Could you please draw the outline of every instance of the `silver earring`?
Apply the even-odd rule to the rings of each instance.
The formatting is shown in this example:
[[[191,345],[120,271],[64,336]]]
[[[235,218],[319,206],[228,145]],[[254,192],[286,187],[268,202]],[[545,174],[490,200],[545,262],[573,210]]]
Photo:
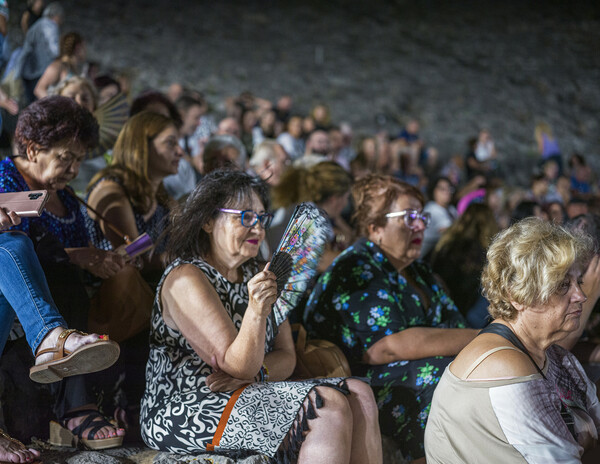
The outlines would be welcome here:
[[[382,241],[381,237],[380,236],[377,243],[379,247],[380,245],[381,247]]]

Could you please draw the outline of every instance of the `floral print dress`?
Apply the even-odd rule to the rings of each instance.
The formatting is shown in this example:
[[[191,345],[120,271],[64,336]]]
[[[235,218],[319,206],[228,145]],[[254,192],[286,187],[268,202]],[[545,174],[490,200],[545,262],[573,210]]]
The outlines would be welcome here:
[[[424,432],[434,390],[445,368],[453,358],[439,356],[414,360],[401,360],[381,365],[367,365],[362,362],[363,356],[371,346],[384,337],[412,327],[466,328],[465,321],[455,305],[438,283],[428,266],[420,262],[414,262],[404,270],[430,302],[426,305],[419,293],[389,261],[377,245],[363,238],[344,251],[319,279],[308,301],[303,321],[312,337],[328,339],[339,345],[347,355],[354,375],[366,376],[371,379],[380,413],[380,423],[383,434],[392,435],[400,447],[404,457],[408,459],[416,459],[424,456]]]

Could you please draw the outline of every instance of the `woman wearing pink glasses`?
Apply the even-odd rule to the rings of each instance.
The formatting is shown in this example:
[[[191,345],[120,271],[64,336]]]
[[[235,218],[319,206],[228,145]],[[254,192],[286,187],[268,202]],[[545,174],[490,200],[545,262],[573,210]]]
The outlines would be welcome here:
[[[341,254],[320,278],[309,300],[305,314],[305,325],[315,336],[332,340],[343,348],[349,360],[354,374],[370,378],[379,408],[382,434],[393,436],[406,460],[424,463],[423,437],[433,392],[446,366],[459,351],[475,337],[477,331],[467,328],[462,316],[426,264],[417,261],[420,255],[425,230],[430,221],[430,215],[423,213],[424,197],[417,188],[388,176],[370,175],[356,182],[352,190],[355,207],[354,220],[361,238]]]

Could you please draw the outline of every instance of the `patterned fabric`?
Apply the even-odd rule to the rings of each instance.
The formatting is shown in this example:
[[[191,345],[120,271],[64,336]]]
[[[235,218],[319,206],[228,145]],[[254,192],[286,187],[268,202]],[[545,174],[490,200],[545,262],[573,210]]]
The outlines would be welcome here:
[[[45,209],[40,217],[22,218],[21,223],[11,229],[21,230],[29,234],[32,227],[39,228],[53,234],[62,244],[66,248],[87,247],[89,240],[86,229],[84,215],[77,200],[66,191],[71,187],[67,187],[57,192],[59,198],[68,212],[65,217],[58,217]],[[15,192],[31,190],[11,159],[7,158],[0,162],[0,192]]]
[[[130,203],[132,208],[137,229],[140,234],[147,233],[151,238],[153,243],[157,243],[158,239],[162,239],[154,251],[158,253],[164,252],[165,244],[165,237],[161,237],[168,224],[168,218],[169,212],[168,208],[158,204],[154,213],[148,220],[144,220],[144,214],[136,208]],[[85,208],[85,222],[87,231],[91,241],[95,247],[106,250],[112,250],[113,248],[111,243],[104,235],[98,223],[89,216],[89,212]],[[102,178],[90,189],[91,193],[98,183],[106,178]],[[109,180],[120,183],[116,178],[110,178]]]
[[[212,392],[206,385],[206,377],[212,373],[212,367],[199,357],[182,334],[166,325],[162,317],[162,309],[159,296],[165,278],[175,268],[183,264],[191,264],[203,271],[217,292],[226,311],[239,331],[248,300],[247,282],[259,271],[255,261],[242,265],[243,279],[241,283],[231,283],[202,259],[187,261],[178,259],[167,268],[158,286],[152,317],[150,340],[150,354],[146,369],[146,388],[141,405],[142,437],[148,446],[155,449],[177,453],[196,453],[200,451],[211,450],[222,452],[248,450],[262,453],[274,459],[283,451],[280,446],[290,431],[299,432],[301,441],[303,428],[298,420],[302,405],[308,393],[317,385],[339,386],[345,380],[339,378],[302,381],[256,383],[234,392]],[[277,329],[272,313],[267,320],[265,346],[265,354],[273,350]],[[308,411],[304,416],[310,419],[312,415]]]
[[[348,358],[354,375],[364,375],[371,379],[380,413],[380,422],[382,433],[394,436],[401,448],[404,457],[410,460],[424,456],[423,436],[433,393],[446,365],[451,361],[451,357],[435,357],[416,360],[399,360],[385,365],[366,365],[362,363],[363,356],[371,346],[383,338],[411,327],[433,327],[444,328],[465,327],[465,321],[452,301],[438,284],[429,267],[416,261],[404,270],[418,285],[429,301],[429,306],[425,305],[419,294],[387,259],[380,248],[372,242],[363,238],[344,251],[320,278],[308,301],[304,321],[308,331],[313,337],[329,339],[343,348]]]

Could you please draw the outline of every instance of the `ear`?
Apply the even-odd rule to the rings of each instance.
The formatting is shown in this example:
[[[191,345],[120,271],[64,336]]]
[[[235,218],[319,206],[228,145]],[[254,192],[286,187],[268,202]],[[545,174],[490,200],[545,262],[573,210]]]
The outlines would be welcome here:
[[[37,162],[38,150],[38,148],[34,142],[30,141],[28,141],[26,147],[26,154],[28,161],[33,162],[33,163]]]
[[[510,300],[511,305],[518,311],[523,311],[525,308],[526,307],[522,304],[516,302],[512,300]]]
[[[368,236],[367,238],[377,243],[380,233],[380,232],[382,228],[381,227],[374,224],[368,224],[367,229]]]
[[[212,219],[208,221],[202,228],[207,234],[211,234],[214,228],[215,219]]]

